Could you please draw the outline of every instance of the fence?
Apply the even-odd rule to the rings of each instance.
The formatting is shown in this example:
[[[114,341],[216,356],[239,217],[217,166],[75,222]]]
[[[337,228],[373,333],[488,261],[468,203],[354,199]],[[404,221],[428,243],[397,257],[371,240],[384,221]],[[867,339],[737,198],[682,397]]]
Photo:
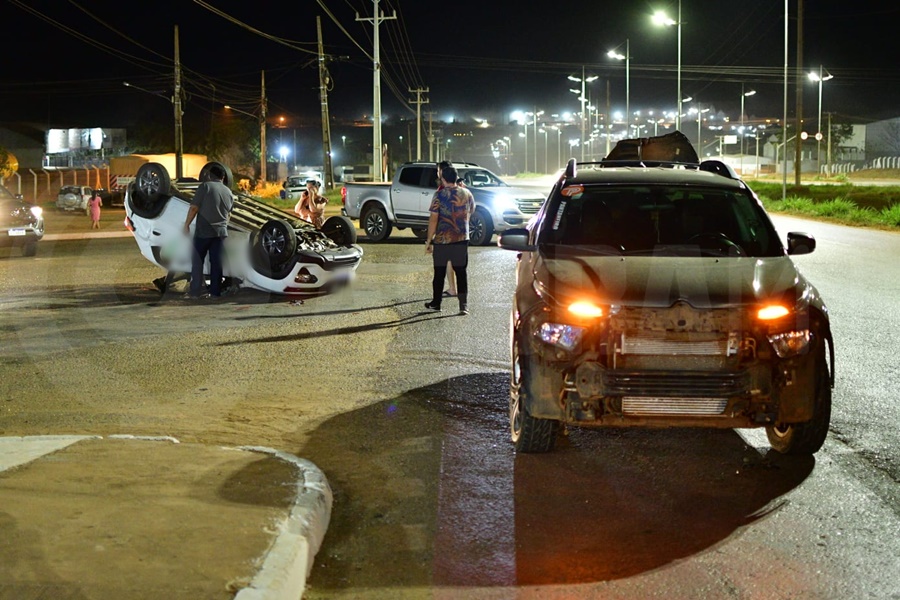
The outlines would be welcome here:
[[[873,169],[900,169],[900,156],[893,156],[891,157],[879,157],[867,162],[860,161],[854,162],[837,163],[830,165],[823,165],[821,169],[822,173],[827,175],[830,174],[852,173],[858,170]]]
[[[55,201],[61,187],[68,185],[83,185],[92,187],[109,189],[109,171],[107,166],[100,167],[92,165],[83,168],[61,169],[49,171],[45,169],[37,171],[30,169],[16,173],[11,177],[6,178],[1,182],[14,194],[21,194],[26,202],[37,204]]]

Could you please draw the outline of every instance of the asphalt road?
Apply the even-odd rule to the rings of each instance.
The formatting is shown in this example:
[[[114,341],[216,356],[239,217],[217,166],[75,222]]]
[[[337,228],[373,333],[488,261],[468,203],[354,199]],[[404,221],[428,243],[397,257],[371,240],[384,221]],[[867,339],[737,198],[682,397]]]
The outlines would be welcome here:
[[[900,235],[777,217],[778,231],[805,230],[817,236],[818,249],[796,261],[822,292],[831,311],[837,351],[837,376],[831,434],[815,459],[789,460],[768,452],[764,433],[696,430],[574,431],[552,456],[515,456],[509,443],[506,418],[509,309],[515,254],[492,247],[472,249],[469,317],[423,312],[431,271],[420,243],[403,231],[386,244],[369,244],[354,286],[335,295],[297,302],[250,291],[202,306],[157,293],[150,282],[162,273],[141,258],[133,241],[126,238],[47,242],[34,260],[0,250],[0,435],[166,433],[187,442],[268,445],[311,460],[325,472],[336,495],[331,525],[309,581],[306,598],[540,598],[563,597],[644,598],[898,598],[897,575],[900,571],[900,447],[896,332],[900,330]]]

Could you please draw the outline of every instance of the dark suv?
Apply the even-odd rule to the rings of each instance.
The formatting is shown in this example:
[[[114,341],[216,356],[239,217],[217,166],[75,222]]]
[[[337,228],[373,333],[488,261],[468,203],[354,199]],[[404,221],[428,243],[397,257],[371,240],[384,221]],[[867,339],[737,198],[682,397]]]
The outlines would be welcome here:
[[[621,141],[603,163],[576,164],[573,158],[528,229],[507,230],[500,238],[500,247],[520,252],[512,314],[510,416],[514,446],[520,452],[547,452],[553,448],[560,424],[587,427],[664,427],[765,428],[772,448],[786,454],[814,454],[823,444],[829,428],[834,351],[827,309],[816,289],[798,270],[789,256],[813,252],[816,240],[804,233],[788,233],[785,248],[757,197],[730,167],[718,161],[699,162],[685,137],[677,132],[663,137]]]

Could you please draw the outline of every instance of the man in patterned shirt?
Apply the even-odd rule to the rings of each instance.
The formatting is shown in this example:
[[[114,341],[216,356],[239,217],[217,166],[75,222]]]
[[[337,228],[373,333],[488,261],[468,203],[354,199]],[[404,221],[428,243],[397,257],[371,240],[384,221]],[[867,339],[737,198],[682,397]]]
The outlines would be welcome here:
[[[434,194],[430,208],[430,214],[425,252],[433,256],[434,273],[432,285],[433,299],[424,305],[427,310],[441,311],[442,290],[449,261],[456,276],[459,307],[459,314],[468,315],[467,298],[468,289],[466,272],[468,257],[469,220],[474,210],[474,197],[466,188],[457,185],[458,173],[455,167],[449,166],[441,170],[442,187]]]

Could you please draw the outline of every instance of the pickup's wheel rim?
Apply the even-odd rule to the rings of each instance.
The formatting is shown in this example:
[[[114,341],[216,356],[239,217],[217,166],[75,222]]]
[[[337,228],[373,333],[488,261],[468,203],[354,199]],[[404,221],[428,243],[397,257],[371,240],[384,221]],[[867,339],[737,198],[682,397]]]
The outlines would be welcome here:
[[[485,222],[479,213],[475,213],[470,221],[470,239],[478,241],[482,240],[485,234]]]
[[[516,441],[521,434],[522,426],[521,397],[522,384],[521,386],[522,374],[521,363],[518,348],[518,343],[514,339],[512,349],[511,384],[509,410],[513,440]]]
[[[381,215],[378,211],[372,211],[366,216],[365,230],[370,237],[380,237],[383,233],[385,229],[385,222]]]

